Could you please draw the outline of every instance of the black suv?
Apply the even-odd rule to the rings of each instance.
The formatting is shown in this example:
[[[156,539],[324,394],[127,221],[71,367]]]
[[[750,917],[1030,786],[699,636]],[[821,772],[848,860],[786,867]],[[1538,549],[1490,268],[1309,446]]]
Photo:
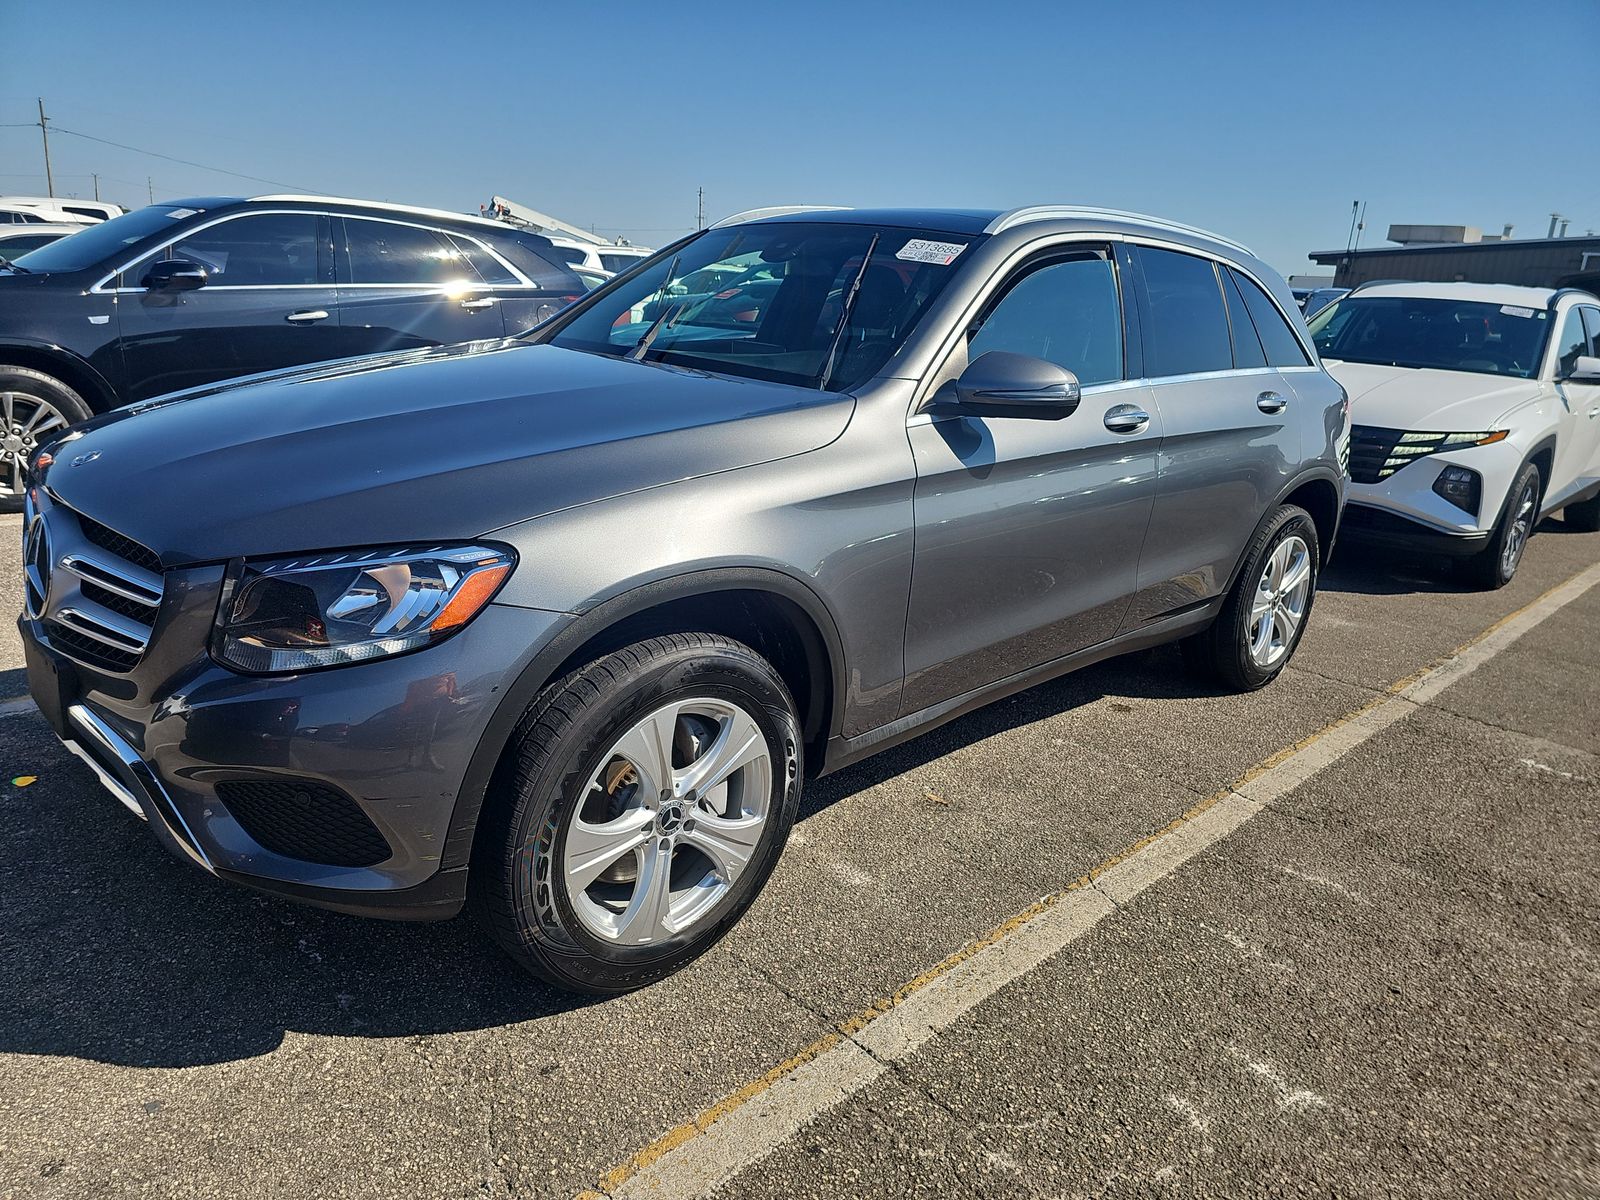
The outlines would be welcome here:
[[[217,380],[335,358],[500,337],[532,326],[587,290],[545,238],[492,221],[440,211],[310,196],[266,196],[252,199],[199,198],[154,205],[103,223],[0,266],[0,508],[20,504],[22,463],[55,430],[117,406]]]

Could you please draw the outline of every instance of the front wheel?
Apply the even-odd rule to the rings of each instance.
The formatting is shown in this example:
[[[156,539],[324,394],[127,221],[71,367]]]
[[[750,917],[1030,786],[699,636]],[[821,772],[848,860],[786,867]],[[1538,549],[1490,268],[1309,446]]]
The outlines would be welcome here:
[[[1319,543],[1315,523],[1307,511],[1295,505],[1282,505],[1252,538],[1243,566],[1214,624],[1183,642],[1184,657],[1193,671],[1239,691],[1255,690],[1274,680],[1290,660],[1304,631],[1314,601],[1320,561]]]
[[[518,962],[536,975],[567,989],[605,995],[637,988],[674,972],[718,941],[756,898],[778,858],[797,810],[802,768],[798,721],[789,691],[769,663],[749,647],[720,635],[693,633],[650,638],[596,661],[546,688],[526,713],[479,832],[473,875],[474,900],[492,933]]]
[[[58,435],[69,425],[89,419],[92,412],[79,394],[51,376],[29,368],[0,364],[0,512],[17,511],[21,509],[25,467],[39,446]]]
[[[1469,578],[1484,589],[1492,590],[1506,586],[1514,576],[1538,521],[1538,509],[1542,486],[1542,478],[1538,466],[1531,462],[1524,464],[1518,473],[1508,494],[1506,503],[1485,548],[1464,563]]]

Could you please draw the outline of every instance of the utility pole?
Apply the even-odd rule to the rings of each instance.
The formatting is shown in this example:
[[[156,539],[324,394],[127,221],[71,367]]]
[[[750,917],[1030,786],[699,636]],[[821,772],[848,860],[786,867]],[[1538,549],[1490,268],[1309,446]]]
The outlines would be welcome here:
[[[99,182],[98,184],[99,177],[97,173],[93,173],[92,175],[94,191],[94,198],[96,202],[100,202]]]
[[[48,140],[48,132],[47,119],[43,105],[42,98],[38,98],[39,123],[43,144],[44,161],[47,184],[47,193],[50,197],[54,198],[53,177]]]
[[[702,185],[698,190],[697,229],[705,229],[704,190]]]
[[[153,194],[153,181],[151,177],[147,176],[147,186],[148,202],[152,204],[154,203]]]

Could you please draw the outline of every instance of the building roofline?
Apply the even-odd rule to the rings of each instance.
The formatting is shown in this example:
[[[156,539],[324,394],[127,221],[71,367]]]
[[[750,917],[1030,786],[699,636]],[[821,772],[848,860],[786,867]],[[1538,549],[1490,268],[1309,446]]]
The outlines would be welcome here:
[[[1467,250],[1499,250],[1567,245],[1588,245],[1600,249],[1600,235],[1592,236],[1570,236],[1563,238],[1531,238],[1473,242],[1446,242],[1374,247],[1351,250],[1331,250],[1310,252],[1307,259],[1323,264],[1333,260],[1391,254]]]

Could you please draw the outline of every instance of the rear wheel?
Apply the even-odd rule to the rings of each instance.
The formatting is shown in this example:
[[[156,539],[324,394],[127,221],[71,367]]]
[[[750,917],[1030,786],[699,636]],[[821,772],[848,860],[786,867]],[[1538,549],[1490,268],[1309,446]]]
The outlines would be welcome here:
[[[1258,689],[1274,679],[1289,662],[1301,638],[1315,598],[1320,556],[1316,525],[1307,511],[1295,505],[1284,505],[1257,531],[1246,553],[1245,563],[1216,620],[1205,630],[1182,643],[1186,661],[1197,674],[1219,681],[1238,691]]]
[[[1483,588],[1491,590],[1506,586],[1514,576],[1538,521],[1538,509],[1543,480],[1536,464],[1525,463],[1515,478],[1500,516],[1485,548],[1464,563],[1468,577]]]
[[[1563,512],[1563,522],[1576,530],[1593,532],[1600,529],[1600,494],[1587,500],[1567,505]]]
[[[69,425],[89,419],[91,411],[80,395],[55,378],[30,368],[0,365],[0,511],[18,511],[22,505],[24,467],[41,444],[59,434]]]
[[[748,646],[714,634],[679,634],[642,641],[597,661],[548,687],[527,711],[479,835],[473,874],[474,901],[492,933],[517,961],[535,974],[567,989],[603,994],[635,989],[673,972],[715,944],[755,899],[780,854],[797,809],[801,777],[799,725],[788,690],[771,666]]]

